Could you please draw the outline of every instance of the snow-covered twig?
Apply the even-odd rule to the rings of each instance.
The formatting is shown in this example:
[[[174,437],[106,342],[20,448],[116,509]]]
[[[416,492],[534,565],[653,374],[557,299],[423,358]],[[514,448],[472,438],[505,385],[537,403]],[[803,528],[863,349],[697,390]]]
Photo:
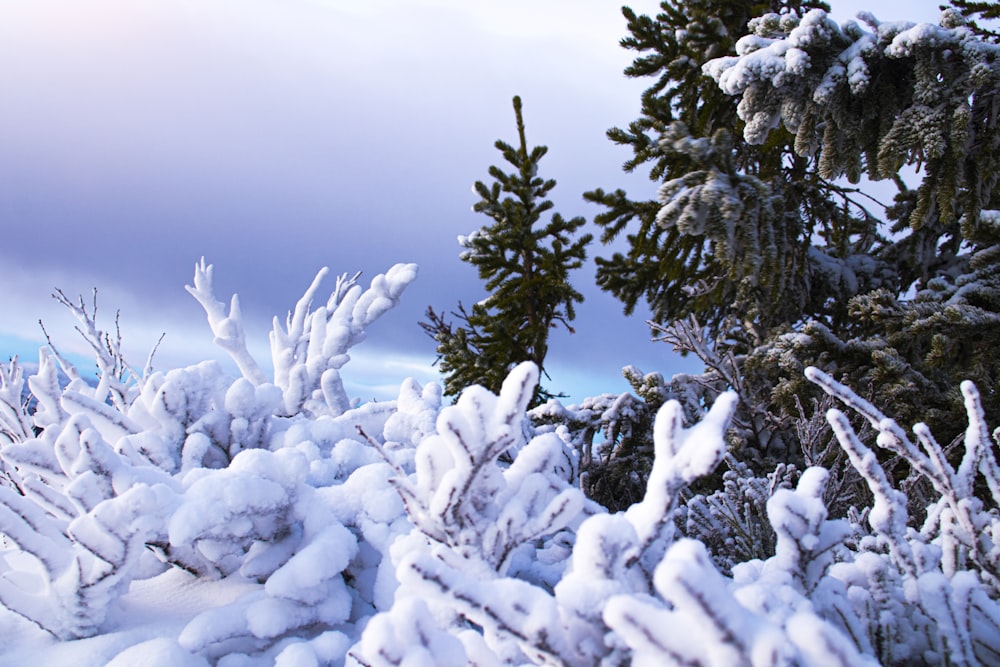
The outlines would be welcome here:
[[[328,270],[322,269],[288,316],[284,328],[275,316],[270,337],[271,351],[275,372],[275,384],[283,389],[286,415],[304,411],[309,414],[342,413],[351,407],[339,371],[349,360],[348,350],[365,339],[368,327],[398,303],[402,293],[417,276],[417,267],[413,264],[396,264],[385,273],[377,275],[366,290],[357,285],[359,274],[349,277],[345,274],[338,277],[335,287],[325,305],[311,310],[315,294]]]
[[[641,558],[640,563],[651,582],[653,571],[674,538],[674,513],[679,505],[681,491],[695,480],[712,472],[724,458],[726,452],[725,431],[736,408],[738,397],[731,391],[719,396],[703,419],[690,429],[683,429],[682,408],[678,402],[670,401],[663,406],[657,415],[654,427],[655,457],[645,496],[642,501],[627,509],[624,516],[634,525],[640,541]]]
[[[28,412],[24,394],[25,382],[23,370],[16,356],[10,360],[9,364],[0,363],[0,435],[10,442],[20,442],[30,437],[33,433],[31,418]]]
[[[866,418],[878,431],[877,445],[900,456],[931,483],[941,499],[928,509],[928,518],[923,528],[924,535],[941,534],[946,546],[945,555],[948,573],[956,572],[956,563],[967,557],[976,564],[982,576],[1000,593],[1000,552],[989,526],[997,524],[997,520],[984,512],[983,503],[974,495],[976,476],[981,473],[992,496],[992,512],[1000,509],[1000,473],[993,453],[983,411],[976,388],[969,382],[962,383],[969,423],[965,436],[965,453],[957,468],[952,466],[944,450],[924,424],[914,425],[913,430],[922,449],[913,444],[899,425],[849,389],[817,369],[809,368],[806,372],[808,378]],[[874,453],[858,440],[845,415],[836,410],[830,410],[828,417],[841,444],[875,496],[875,504],[868,516],[873,528],[888,539],[909,577],[919,575],[918,566],[907,544],[907,524],[906,499],[902,492],[893,488]]]
[[[213,290],[213,265],[207,264],[202,257],[200,262],[195,265],[194,286],[186,285],[185,288],[204,308],[213,334],[215,343],[228,352],[245,378],[257,385],[267,382],[266,376],[247,349],[246,340],[238,296],[234,294],[230,302],[229,313],[226,313],[224,304],[215,298]]]

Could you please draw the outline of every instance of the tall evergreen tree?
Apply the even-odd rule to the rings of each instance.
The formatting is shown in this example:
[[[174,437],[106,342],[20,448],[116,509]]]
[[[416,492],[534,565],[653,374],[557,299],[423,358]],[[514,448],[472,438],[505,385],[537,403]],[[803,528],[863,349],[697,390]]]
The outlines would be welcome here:
[[[626,128],[609,130],[610,139],[633,149],[626,170],[646,165],[659,188],[655,200],[631,199],[624,191],[587,193],[588,198],[607,207],[597,218],[606,243],[625,232],[627,249],[598,261],[598,284],[618,297],[628,312],[643,299],[652,308],[654,324],[673,342],[704,336],[712,349],[690,345],[684,349],[729,364],[726,372],[742,384],[745,422],[761,424],[747,439],[763,450],[794,435],[790,419],[804,390],[801,369],[810,363],[850,377],[855,386],[871,385],[871,396],[884,406],[903,400],[923,413],[900,415],[904,421],[927,421],[940,433],[950,433],[962,408],[957,381],[970,377],[980,385],[991,420],[1000,412],[994,349],[1000,329],[995,215],[998,174],[998,70],[995,38],[954,11],[945,14],[941,27],[879,22],[873,17],[839,26],[826,16],[824,3],[785,1],[666,0],[655,19],[624,9],[630,34],[621,44],[640,53],[626,75],[656,77],[642,98],[642,116]],[[880,205],[857,188],[861,178],[894,180],[901,190],[892,206]],[[905,164],[919,168],[922,181],[912,191],[897,174]],[[961,3],[967,13],[990,17],[980,3]]]
[[[574,305],[584,298],[569,282],[569,273],[583,264],[591,234],[573,236],[586,221],[581,216],[567,220],[554,212],[546,223],[542,218],[554,205],[545,198],[557,183],[537,176],[539,162],[547,152],[546,146],[527,147],[520,97],[513,98],[518,137],[517,147],[498,139],[495,146],[514,170],[507,172],[494,165],[489,168],[492,185],[477,181],[474,187],[481,199],[472,208],[493,221],[459,240],[464,249],[460,259],[475,265],[489,295],[469,310],[459,303],[455,324],[429,306],[422,327],[437,343],[438,362],[445,377],[445,393],[455,396],[468,385],[479,384],[497,393],[512,366],[523,361],[533,361],[543,373],[550,331],[561,324],[572,333],[570,323],[575,317]],[[532,401],[535,405],[553,395],[539,386]]]
[[[868,13],[861,22],[838,26],[822,13],[791,18],[763,17],[752,24],[753,33],[731,58],[720,59],[706,69],[726,92],[738,97],[746,142],[766,141],[773,126],[795,135],[795,153],[809,160],[821,178],[895,179],[901,188],[894,205],[886,209],[884,220],[867,223],[872,231],[885,236],[862,261],[881,267],[884,283],[858,290],[846,303],[848,319],[839,327],[828,327],[814,318],[801,327],[804,337],[777,339],[769,358],[785,357],[835,370],[860,386],[871,385],[871,395],[881,406],[911,405],[908,421],[925,421],[940,432],[954,437],[964,405],[958,383],[971,378],[980,388],[989,419],[1000,415],[997,381],[1000,365],[993,350],[1000,344],[1000,221],[1000,151],[1000,50],[996,36],[969,21],[974,15],[990,18],[990,6],[946,9],[938,25],[880,22]],[[919,183],[912,191],[897,175],[903,166],[917,167]],[[848,280],[855,263],[826,269]],[[783,393],[792,394],[794,382]]]
[[[751,18],[767,11],[794,10],[825,4],[784,1],[687,0],[663,2],[656,19],[623,9],[631,35],[622,40],[622,45],[641,54],[625,72],[630,77],[655,77],[655,83],[642,94],[642,116],[627,127],[609,130],[611,141],[630,147],[634,156],[624,164],[628,172],[648,164],[650,180],[661,184],[659,198],[632,200],[623,190],[588,192],[585,197],[608,208],[594,220],[604,230],[601,241],[608,243],[625,232],[629,249],[598,260],[597,284],[621,299],[628,314],[644,299],[659,324],[695,315],[715,332],[727,330],[752,336],[747,345],[758,343],[762,329],[798,319],[803,311],[818,312],[823,308],[807,285],[789,279],[804,272],[807,240],[817,225],[815,218],[839,220],[847,193],[829,183],[809,178],[806,161],[795,157],[789,135],[775,135],[762,147],[739,141],[738,100],[724,93],[701,69],[707,61],[731,53]]]

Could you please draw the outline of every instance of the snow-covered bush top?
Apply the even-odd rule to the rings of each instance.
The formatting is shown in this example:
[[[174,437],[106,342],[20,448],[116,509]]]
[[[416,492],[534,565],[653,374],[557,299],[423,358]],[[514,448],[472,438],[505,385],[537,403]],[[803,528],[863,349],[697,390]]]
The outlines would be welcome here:
[[[291,416],[301,411],[307,415],[338,414],[349,408],[349,401],[340,378],[339,369],[349,361],[348,350],[365,339],[367,328],[398,303],[402,293],[417,276],[416,264],[397,264],[384,274],[376,275],[367,291],[357,284],[358,274],[348,278],[346,274],[340,276],[325,305],[312,310],[316,292],[329,269],[322,269],[288,316],[284,328],[276,316],[270,338],[275,385],[281,389],[284,413]],[[216,342],[232,356],[244,377],[254,385],[264,384],[268,379],[247,350],[238,297],[232,296],[228,315],[213,293],[213,267],[202,260],[195,268],[194,285],[185,287],[204,307]]]

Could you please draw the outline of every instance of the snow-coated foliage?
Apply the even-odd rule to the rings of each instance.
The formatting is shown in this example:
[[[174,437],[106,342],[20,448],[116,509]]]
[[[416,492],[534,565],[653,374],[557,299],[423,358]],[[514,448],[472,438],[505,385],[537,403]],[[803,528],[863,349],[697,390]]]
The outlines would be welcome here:
[[[349,361],[348,349],[364,340],[366,328],[397,304],[403,291],[416,278],[417,268],[415,264],[396,264],[387,273],[376,276],[367,291],[357,285],[358,273],[349,278],[346,273],[340,276],[325,305],[312,310],[315,295],[329,269],[323,268],[287,317],[284,329],[276,316],[270,338],[275,385],[281,389],[284,415],[293,415],[301,411],[309,415],[338,414],[351,407],[338,370]],[[255,386],[266,384],[266,376],[247,350],[238,297],[232,296],[228,315],[213,293],[213,267],[202,260],[195,268],[194,285],[185,287],[204,307],[216,342],[231,355],[245,378]]]
[[[470,386],[453,405],[443,406],[439,386],[402,382],[398,400],[347,407],[323,402],[321,389],[288,414],[302,395],[294,384],[273,384],[245,375],[231,379],[211,361],[165,373],[131,373],[114,347],[99,370],[117,378],[89,383],[46,347],[30,377],[16,360],[0,368],[4,444],[0,448],[0,627],[11,646],[0,650],[16,660],[78,646],[79,664],[273,665],[755,665],[996,664],[1000,657],[1000,473],[977,389],[963,383],[969,425],[957,449],[941,446],[923,424],[908,434],[864,399],[815,368],[806,377],[857,415],[854,423],[836,408],[826,414],[846,459],[868,488],[873,503],[834,516],[827,502],[840,471],[782,466],[759,478],[729,448],[739,395],[725,391],[699,410],[697,392],[678,402],[661,378],[630,371],[650,416],[652,456],[642,499],[613,514],[583,496],[580,459],[592,448],[594,428],[618,439],[615,423],[637,419],[621,396],[565,408],[555,403],[527,412],[540,372],[530,362],[513,368],[498,395]],[[918,517],[910,511],[913,501],[880,461],[901,460],[928,488],[931,501]],[[232,309],[229,325],[212,325],[230,351],[247,349]],[[696,493],[691,489],[728,459],[720,490]],[[88,310],[80,331],[94,340],[109,340]],[[816,463],[815,428],[802,428],[805,461]],[[343,344],[314,349],[315,367],[334,368],[321,354],[344,355]],[[324,313],[308,329],[327,340],[331,318]],[[368,306],[351,326],[374,319]],[[365,333],[357,327],[346,340],[356,343]],[[47,631],[48,639],[31,633],[31,623]]]
[[[369,464],[387,467],[357,433],[359,423],[373,433],[402,433],[405,443],[421,427],[420,405],[350,407],[336,372],[347,361],[346,350],[364,338],[365,328],[392,306],[416,273],[413,265],[398,265],[364,291],[351,280],[340,280],[326,308],[309,311],[318,278],[289,319],[288,331],[274,337],[276,384],[268,383],[248,353],[236,297],[227,316],[211,294],[211,266],[196,266],[194,294],[205,306],[216,341],[233,356],[244,377],[229,378],[214,361],[163,373],[134,373],[120,354],[120,338],[99,330],[95,310],[59,297],[80,319],[79,331],[96,351],[97,383],[89,383],[56,352],[42,348],[37,373],[27,378],[16,360],[2,368],[3,482],[0,486],[0,603],[63,640],[93,636],[107,630],[133,580],[156,577],[170,567],[205,580],[246,581],[246,593],[227,604],[195,613],[176,638],[182,648],[213,658],[237,650],[257,652],[294,633],[305,631],[308,639],[374,607],[374,586],[347,586],[344,579],[373,579],[380,561],[354,534],[371,528],[369,521],[390,523],[401,518],[402,507],[397,498],[354,493],[353,512],[344,513],[336,500],[346,492],[352,473]],[[336,482],[340,491],[327,499],[321,491]],[[433,391],[425,393],[433,409],[440,404]]]
[[[864,172],[874,179],[893,177],[903,164],[925,164],[936,177],[922,186],[912,220],[915,226],[923,225],[935,204],[944,223],[954,220],[958,198],[971,226],[990,195],[974,181],[994,165],[995,114],[990,111],[1000,75],[1000,47],[980,38],[956,9],[944,11],[940,24],[878,21],[870,11],[859,14],[864,27],[852,20],[838,26],[823,10],[813,9],[804,14],[769,14],[749,21],[750,33],[736,42],[736,55],[714,59],[704,66],[705,73],[714,78],[725,93],[740,96],[738,114],[745,123],[743,134],[748,143],[762,144],[772,130],[783,125],[795,138],[795,152],[807,156],[818,155],[820,172],[825,178],[845,175],[855,183]],[[978,191],[961,194],[963,187]]]
[[[612,515],[584,506],[582,494],[564,482],[572,467],[563,464],[563,442],[553,433],[541,433],[519,448],[520,423],[537,379],[537,369],[526,363],[513,370],[498,398],[471,387],[455,406],[443,410],[437,429],[467,444],[443,449],[432,435],[418,446],[417,486],[397,482],[418,533],[404,540],[397,570],[401,585],[396,600],[408,600],[375,618],[353,657],[363,665],[402,664],[433,653],[435,644],[449,651],[445,664],[591,664],[601,660],[621,660],[627,655],[603,639],[609,629],[600,614],[612,596],[647,597],[652,591],[653,571],[674,539],[674,515],[687,484],[712,471],[725,454],[724,434],[736,397],[725,394],[697,426],[683,429],[680,404],[669,401],[657,414],[654,441],[657,455],[645,498],[626,512]],[[495,544],[524,544],[534,537],[534,544],[520,552],[529,557],[516,567],[505,568]],[[506,469],[498,466],[498,454],[514,446],[514,460]],[[437,461],[420,465],[421,449],[432,445]],[[477,540],[457,539],[475,526],[479,533]],[[415,636],[428,638],[419,645],[400,643]],[[430,487],[420,485],[421,468],[433,483]],[[463,501],[451,491],[458,484],[466,490]],[[436,619],[438,626],[427,626],[428,613]],[[468,631],[470,622],[482,634]],[[485,457],[467,454],[479,450]]]

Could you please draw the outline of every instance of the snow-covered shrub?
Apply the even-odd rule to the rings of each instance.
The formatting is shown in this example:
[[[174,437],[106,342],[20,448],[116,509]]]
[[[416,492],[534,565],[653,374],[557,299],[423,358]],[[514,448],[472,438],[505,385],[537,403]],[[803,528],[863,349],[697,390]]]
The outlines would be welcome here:
[[[0,603],[63,639],[97,634],[113,602],[141,570],[146,543],[161,541],[166,519],[176,498],[177,484],[166,471],[147,465],[136,465],[111,443],[140,430],[124,411],[140,380],[134,375],[125,383],[121,376],[105,377],[116,370],[117,348],[95,346],[100,374],[96,387],[86,383],[73,368],[62,362],[72,380],[60,388],[57,355],[44,348],[40,351],[39,371],[27,381],[37,402],[30,431],[8,432],[10,440],[0,451],[10,484],[0,486],[0,531],[8,548],[0,553],[3,561],[0,582]],[[92,343],[108,339],[81,305],[84,337]]]
[[[927,508],[927,516],[920,528],[910,525],[906,495],[894,485],[872,450],[860,441],[843,412],[832,408],[827,414],[838,440],[875,498],[866,516],[868,527],[854,526],[860,537],[849,555],[829,567],[829,576],[848,587],[841,605],[849,604],[865,633],[852,633],[858,646],[885,664],[994,664],[1000,656],[1000,612],[997,583],[998,540],[1000,533],[1000,476],[978,394],[971,382],[962,384],[969,424],[964,437],[965,451],[957,466],[951,465],[944,449],[922,423],[913,427],[919,448],[898,425],[866,401],[814,367],[807,370],[807,377],[867,420],[877,431],[876,445],[903,459],[932,485],[939,498]]]
[[[733,395],[724,395],[698,425],[684,429],[681,404],[673,400],[659,410],[654,431],[656,456],[645,498],[624,513],[612,515],[584,507],[581,491],[567,486],[565,478],[572,468],[560,465],[563,443],[552,431],[540,433],[523,446],[521,420],[537,379],[537,369],[528,363],[513,370],[498,398],[474,387],[466,391],[456,405],[442,411],[437,430],[446,438],[427,437],[418,447],[416,474],[396,481],[416,531],[393,549],[400,586],[394,607],[374,618],[353,655],[361,665],[386,665],[438,656],[448,664],[471,661],[477,664],[594,664],[618,650],[603,639],[609,630],[601,616],[606,602],[615,595],[648,597],[652,590],[653,571],[674,539],[674,514],[681,502],[681,492],[694,480],[711,472],[722,459],[726,448],[724,434],[735,403]],[[521,553],[532,558],[534,567],[506,567],[507,558],[519,544]],[[514,446],[510,467],[500,466],[499,455]],[[555,582],[538,572],[555,566],[561,573]],[[573,528],[572,534],[556,533],[563,527]],[[428,627],[428,613],[438,622]]]
[[[571,451],[557,434],[550,432],[529,437],[526,411],[538,381],[538,367],[526,362],[511,371],[498,397],[479,387],[468,388],[454,405],[442,409],[437,419],[436,432],[422,439],[416,447],[413,474],[396,465],[393,481],[413,526],[413,533],[393,545],[392,552],[401,586],[392,609],[374,618],[354,654],[363,664],[395,664],[421,656],[434,656],[434,664],[465,664],[467,654],[518,656],[518,637],[526,647],[532,646],[534,626],[525,628],[525,616],[555,609],[550,589],[562,575],[576,527],[587,514],[598,511],[571,482],[575,467]],[[548,646],[544,640],[536,650],[557,655],[568,646]],[[482,636],[466,632],[470,620],[484,630]],[[501,597],[503,608],[491,609]]]
[[[479,386],[465,390],[455,405],[442,410],[437,422],[437,432],[423,439],[416,447],[414,478],[403,476],[402,468],[394,479],[412,522],[426,537],[448,546],[464,558],[476,558],[495,571],[505,573],[517,559],[519,548],[544,536],[554,534],[575,519],[583,509],[584,495],[566,482],[574,466],[563,442],[556,434],[544,434],[525,440],[526,408],[538,381],[538,369],[527,362],[511,371],[498,398]],[[510,466],[502,466],[500,459],[506,453],[514,458]]]
[[[681,490],[719,464],[726,450],[725,433],[737,397],[725,394],[708,415],[692,429],[684,429],[680,404],[669,402],[658,413],[654,433],[657,450],[646,499],[622,513],[596,513],[576,525],[561,579],[553,586],[489,566],[489,550],[477,551],[473,542],[434,538],[419,530],[395,543],[393,555],[400,584],[393,607],[374,618],[350,654],[361,665],[392,665],[424,660],[446,664],[786,664],[821,665],[912,664],[994,664],[1000,654],[1000,608],[996,589],[997,473],[982,412],[971,384],[964,385],[969,417],[965,458],[954,468],[923,426],[914,428],[922,449],[913,446],[899,427],[850,391],[814,369],[808,377],[871,421],[880,447],[886,447],[932,479],[939,496],[920,528],[908,525],[907,500],[838,410],[828,411],[838,440],[875,499],[872,507],[854,508],[841,517],[829,516],[831,473],[815,465],[798,474],[781,467],[768,478],[755,478],[734,461],[722,491],[685,500]],[[690,533],[704,540],[679,537],[674,526],[681,518]],[[712,535],[712,527],[726,526],[720,535]],[[754,536],[772,545],[753,544]],[[714,556],[706,543],[726,557]]]
[[[824,498],[830,474],[817,466],[804,471],[795,490],[787,487],[769,490],[766,515],[775,536],[774,556],[733,564],[731,580],[718,573],[704,544],[690,539],[675,543],[655,570],[653,595],[642,598],[621,594],[610,599],[604,607],[604,621],[628,647],[629,658],[652,664],[996,664],[1000,621],[994,566],[997,519],[997,470],[977,393],[970,383],[963,384],[969,420],[963,460],[954,468],[924,426],[915,427],[919,449],[896,424],[858,396],[815,369],[808,370],[809,378],[864,416],[876,428],[878,445],[904,458],[930,480],[939,495],[919,529],[909,525],[906,495],[896,488],[871,450],[861,443],[843,414],[833,409],[828,414],[839,441],[876,498],[872,507],[843,518],[829,518]],[[725,489],[738,498],[741,489]]]
[[[1000,654],[1000,474],[978,392],[970,382],[962,385],[968,419],[960,453],[939,444],[922,424],[910,436],[868,402],[817,369],[807,370],[808,379],[857,414],[853,423],[839,410],[826,411],[835,439],[856,477],[814,464],[837,461],[815,419],[800,424],[805,469],[781,466],[762,476],[738,458],[729,430],[738,412],[738,393],[719,393],[709,408],[695,383],[685,404],[664,390],[685,386],[635,372],[646,409],[659,401],[648,432],[651,464],[642,501],[610,514],[581,491],[586,456],[607,456],[593,437],[603,427],[613,456],[623,429],[640,422],[623,400],[593,401],[590,411],[551,404],[527,413],[539,370],[529,363],[512,369],[499,395],[472,386],[451,406],[442,406],[440,386],[404,381],[397,400],[359,405],[328,400],[321,379],[342,368],[343,345],[311,348],[311,332],[330,341],[332,322],[367,323],[377,308],[341,311],[341,304],[377,302],[388,288],[378,279],[372,292],[345,297],[301,331],[304,356],[287,366],[318,385],[248,376],[248,355],[234,380],[212,361],[163,373],[129,371],[116,340],[98,329],[92,310],[74,306],[110,380],[88,383],[56,352],[43,348],[37,373],[28,377],[16,361],[1,367],[0,604],[64,642],[104,640],[90,664],[129,664],[148,655],[162,664],[281,665],[766,664],[770,665],[997,664]],[[903,460],[931,501],[916,514],[904,486],[881,461]],[[245,356],[237,307],[212,327],[235,356]],[[125,631],[141,601],[170,590],[155,611],[164,621]],[[729,458],[720,489],[696,486]],[[866,483],[869,494],[843,494],[847,479]],[[843,511],[845,497],[873,502]],[[15,617],[2,612],[0,627]]]
[[[96,353],[98,377],[90,383],[54,349],[42,348],[37,373],[27,378],[16,360],[0,368],[0,428],[6,442],[0,450],[4,483],[0,485],[0,603],[64,641],[105,632],[132,580],[153,578],[173,566],[205,580],[224,578],[245,581],[249,591],[233,602],[195,615],[178,637],[182,648],[216,658],[235,650],[259,652],[295,634],[319,644],[309,649],[318,655],[329,653],[321,633],[374,610],[370,583],[366,601],[347,585],[347,579],[372,578],[382,558],[359,546],[357,515],[370,503],[363,497],[346,523],[320,489],[344,482],[368,464],[389,468],[357,432],[358,423],[382,437],[396,404],[351,408],[338,375],[350,347],[364,339],[365,328],[394,304],[415,273],[414,265],[397,265],[365,291],[352,279],[341,278],[326,307],[310,310],[323,270],[289,317],[287,332],[277,326],[272,337],[276,371],[275,383],[268,383],[246,348],[237,298],[227,315],[211,293],[212,266],[196,266],[193,293],[205,307],[217,342],[233,356],[244,377],[229,379],[217,363],[208,362],[164,373],[134,372],[121,355],[121,337],[99,329],[95,309],[57,295],[81,322],[77,328]],[[392,431],[411,430],[423,415],[410,399]],[[387,524],[404,518],[398,498],[369,512]],[[426,394],[432,410],[441,402],[433,391]],[[420,389],[406,384],[406,396]]]

